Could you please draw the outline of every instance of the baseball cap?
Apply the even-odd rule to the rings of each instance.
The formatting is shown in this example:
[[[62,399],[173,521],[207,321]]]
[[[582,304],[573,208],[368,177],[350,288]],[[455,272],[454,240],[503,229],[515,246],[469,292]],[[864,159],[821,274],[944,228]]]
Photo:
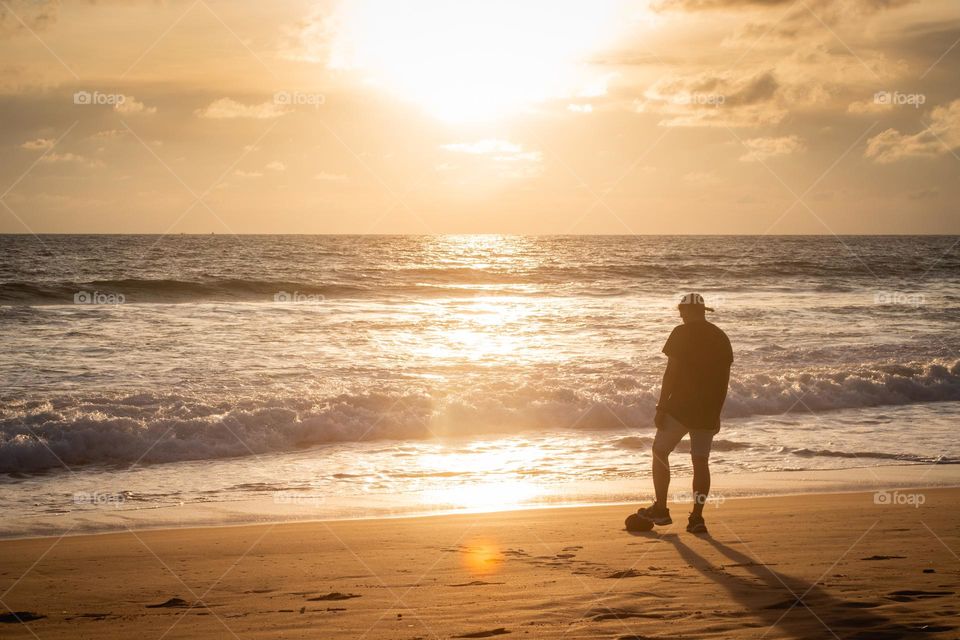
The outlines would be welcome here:
[[[697,293],[689,293],[682,296],[679,306],[689,306],[702,308],[705,311],[713,312],[714,309],[705,306],[705,302],[703,296]]]

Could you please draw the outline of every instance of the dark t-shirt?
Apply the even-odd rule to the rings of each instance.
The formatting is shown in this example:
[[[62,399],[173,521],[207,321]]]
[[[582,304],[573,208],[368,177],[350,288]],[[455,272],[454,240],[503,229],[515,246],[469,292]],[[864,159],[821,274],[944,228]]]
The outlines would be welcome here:
[[[661,398],[661,408],[689,429],[719,429],[719,418],[727,393],[730,368],[733,361],[732,349],[728,338],[724,332],[710,322],[704,321],[678,325],[672,332],[663,348],[663,353],[675,360],[679,366],[675,388],[669,398]]]

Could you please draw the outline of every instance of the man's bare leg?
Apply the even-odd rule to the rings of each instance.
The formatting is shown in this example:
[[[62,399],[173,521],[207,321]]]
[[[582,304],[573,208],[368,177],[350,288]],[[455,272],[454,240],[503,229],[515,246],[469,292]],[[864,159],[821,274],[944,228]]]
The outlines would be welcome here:
[[[693,480],[692,485],[694,501],[692,513],[698,517],[702,517],[703,508],[709,493],[711,481],[709,467],[709,456],[692,456],[693,472]]]
[[[665,508],[667,504],[667,498],[670,481],[669,452],[665,452],[654,449],[653,454],[652,472],[657,505]]]

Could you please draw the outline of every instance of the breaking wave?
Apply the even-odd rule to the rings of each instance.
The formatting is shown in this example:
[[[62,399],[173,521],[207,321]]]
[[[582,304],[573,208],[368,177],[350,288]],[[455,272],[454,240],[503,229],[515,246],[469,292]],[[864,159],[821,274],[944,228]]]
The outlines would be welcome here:
[[[415,440],[437,436],[548,430],[648,430],[656,401],[656,390],[611,382],[594,389],[568,387],[560,383],[501,380],[454,393],[422,386],[389,391],[319,397],[285,392],[238,395],[226,398],[221,394],[62,395],[39,399],[5,398],[0,409],[0,472],[32,472],[64,465],[124,465],[224,458],[289,451],[323,444],[375,440]],[[844,370],[825,369],[784,376],[756,375],[733,380],[724,414],[726,419],[887,405],[960,400],[960,360]],[[618,447],[645,447],[645,437],[620,439]],[[792,455],[867,455],[855,453],[791,451]],[[731,450],[748,446],[738,442],[721,442],[719,447]]]

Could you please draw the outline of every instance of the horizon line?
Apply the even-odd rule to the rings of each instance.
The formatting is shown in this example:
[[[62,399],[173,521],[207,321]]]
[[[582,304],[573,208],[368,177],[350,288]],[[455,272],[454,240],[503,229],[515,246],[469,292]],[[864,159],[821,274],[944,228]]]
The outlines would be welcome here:
[[[867,233],[824,233],[820,234],[804,233],[787,233],[777,234],[755,233],[651,233],[647,234],[629,233],[584,233],[580,234],[562,233],[517,233],[483,232],[413,233],[330,233],[318,232],[314,233],[294,232],[220,232],[163,233],[159,232],[36,232],[0,232],[0,237],[9,236],[39,237],[44,236],[102,236],[106,237],[129,236],[173,237],[180,236],[208,237],[213,236],[231,237],[246,236],[254,237],[271,236],[377,237],[427,237],[472,236],[539,237],[616,237],[620,238],[635,237],[767,237],[775,238],[782,237],[838,238],[845,237],[960,237],[959,232]]]

